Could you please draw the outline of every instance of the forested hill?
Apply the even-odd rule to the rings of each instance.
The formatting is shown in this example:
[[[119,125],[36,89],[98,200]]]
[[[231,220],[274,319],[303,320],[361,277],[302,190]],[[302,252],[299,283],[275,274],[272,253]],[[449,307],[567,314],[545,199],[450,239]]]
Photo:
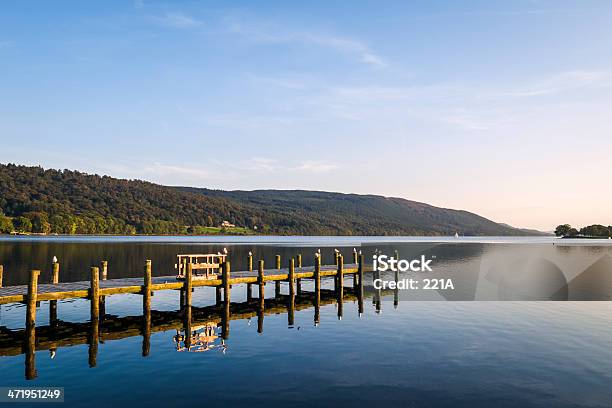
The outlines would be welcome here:
[[[45,170],[41,168],[0,164],[0,211],[0,232],[18,231],[69,234],[171,234],[248,233],[321,235],[452,235],[456,232],[462,235],[528,235],[525,231],[499,224],[469,212],[439,208],[403,199],[377,196],[304,191],[222,191],[182,187],[169,187],[136,180],[126,180],[71,171]],[[237,227],[220,228],[224,220]]]

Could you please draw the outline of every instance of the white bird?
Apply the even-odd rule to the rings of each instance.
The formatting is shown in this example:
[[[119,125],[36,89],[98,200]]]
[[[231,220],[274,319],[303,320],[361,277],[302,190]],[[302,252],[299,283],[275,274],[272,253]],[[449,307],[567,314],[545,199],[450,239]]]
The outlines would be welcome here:
[[[225,254],[229,253],[228,252],[227,248],[223,248],[224,255]]]
[[[52,261],[53,263],[57,263],[58,261],[57,257],[55,256],[53,256]]]
[[[338,249],[334,249],[335,253],[339,253],[339,250]]]
[[[250,250],[248,254],[250,256],[252,256],[252,252]]]

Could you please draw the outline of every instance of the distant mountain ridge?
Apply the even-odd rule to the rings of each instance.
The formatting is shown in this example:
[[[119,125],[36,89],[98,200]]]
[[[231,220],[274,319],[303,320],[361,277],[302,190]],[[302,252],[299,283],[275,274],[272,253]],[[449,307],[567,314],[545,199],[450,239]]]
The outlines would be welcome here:
[[[185,234],[226,233],[234,230],[218,229],[223,220],[242,228],[239,233],[250,233],[310,235],[448,235],[537,235],[537,232],[522,230],[497,223],[467,211],[447,209],[403,199],[378,196],[295,190],[224,191],[201,188],[164,186],[144,181],[119,179],[67,170],[46,170],[40,167],[0,164],[0,210],[7,216],[3,216],[5,226],[11,224],[13,228],[48,233],[119,234]]]

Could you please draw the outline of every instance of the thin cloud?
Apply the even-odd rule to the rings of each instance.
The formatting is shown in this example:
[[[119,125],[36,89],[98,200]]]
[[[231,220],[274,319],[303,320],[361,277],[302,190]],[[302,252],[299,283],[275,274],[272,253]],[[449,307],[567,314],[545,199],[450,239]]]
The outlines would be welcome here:
[[[545,95],[592,86],[608,86],[612,84],[610,72],[603,71],[573,70],[552,75],[535,83],[510,92],[506,93],[507,96],[522,97],[528,97]]]
[[[340,167],[336,164],[331,164],[326,162],[314,161],[307,161],[293,168],[293,170],[301,173],[312,174],[318,174],[327,173],[338,169]]]
[[[383,58],[370,49],[367,45],[359,41],[342,37],[304,32],[287,32],[258,29],[234,22],[229,24],[229,30],[233,33],[241,35],[251,40],[263,43],[280,44],[290,44],[315,45],[331,49],[341,53],[356,56],[359,61],[367,65],[380,68],[384,68],[388,65]]]
[[[161,26],[183,29],[195,28],[200,26],[204,23],[190,16],[183,13],[177,12],[173,13],[167,13],[161,16],[151,16],[150,20],[157,24]]]

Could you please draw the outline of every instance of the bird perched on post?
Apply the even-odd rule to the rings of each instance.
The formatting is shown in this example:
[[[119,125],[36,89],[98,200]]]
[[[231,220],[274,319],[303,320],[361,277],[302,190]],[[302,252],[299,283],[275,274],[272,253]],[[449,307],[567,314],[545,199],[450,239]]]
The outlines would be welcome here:
[[[57,263],[58,261],[57,257],[55,256],[53,256],[52,261],[53,263]]]

